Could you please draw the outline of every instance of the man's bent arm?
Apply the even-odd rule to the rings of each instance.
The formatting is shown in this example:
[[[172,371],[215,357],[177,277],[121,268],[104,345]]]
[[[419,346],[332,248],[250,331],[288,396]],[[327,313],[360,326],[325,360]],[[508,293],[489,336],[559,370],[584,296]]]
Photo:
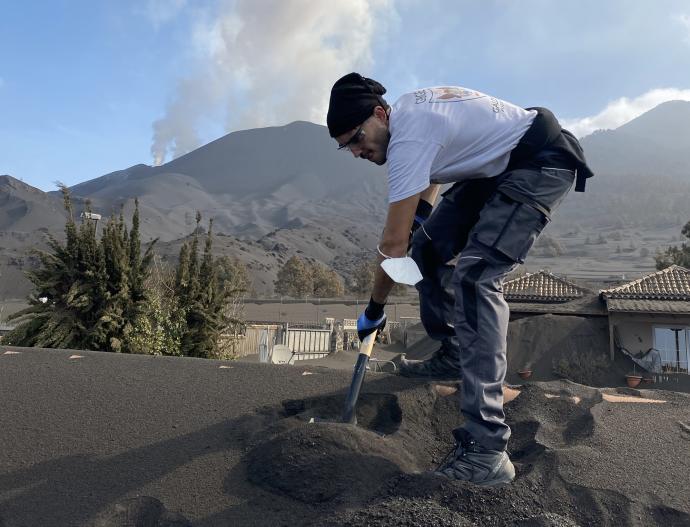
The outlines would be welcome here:
[[[420,198],[421,199],[429,203],[433,206],[437,199],[441,186],[440,184],[431,184],[428,188],[421,193]]]
[[[379,246],[380,252],[390,257],[404,257],[407,252],[410,230],[421,193],[414,195],[389,205],[385,226]],[[374,301],[383,304],[386,300],[394,284],[380,265],[385,258],[379,254],[377,260],[372,297]]]

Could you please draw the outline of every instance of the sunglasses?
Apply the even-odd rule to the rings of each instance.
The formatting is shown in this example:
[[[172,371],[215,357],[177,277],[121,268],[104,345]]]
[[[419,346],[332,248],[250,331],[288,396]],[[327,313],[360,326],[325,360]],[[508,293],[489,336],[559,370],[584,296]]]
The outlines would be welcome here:
[[[365,132],[363,129],[363,123],[357,130],[353,136],[345,143],[338,146],[338,150],[349,149],[354,146],[361,142],[365,136]]]

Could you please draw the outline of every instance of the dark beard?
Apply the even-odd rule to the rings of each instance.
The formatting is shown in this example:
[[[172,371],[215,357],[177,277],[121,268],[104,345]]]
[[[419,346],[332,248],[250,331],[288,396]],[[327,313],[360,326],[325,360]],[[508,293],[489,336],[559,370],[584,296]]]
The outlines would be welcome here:
[[[387,160],[387,150],[390,140],[391,134],[390,136],[390,131],[386,130],[386,140],[384,145],[382,145],[382,149],[383,155],[382,160],[378,161],[375,161],[376,164],[380,166],[385,164]]]

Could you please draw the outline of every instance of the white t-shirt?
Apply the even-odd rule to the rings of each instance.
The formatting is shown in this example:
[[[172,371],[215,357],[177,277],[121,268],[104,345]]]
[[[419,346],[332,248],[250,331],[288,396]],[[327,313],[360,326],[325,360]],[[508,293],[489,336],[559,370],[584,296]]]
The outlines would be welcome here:
[[[389,197],[389,203],[399,201],[424,190],[432,183],[447,183],[470,179],[494,177],[504,171],[508,163],[511,151],[529,128],[537,112],[523,109],[512,104],[476,91],[460,87],[433,87],[418,90],[401,96],[392,107],[389,129],[391,136],[387,152]]]

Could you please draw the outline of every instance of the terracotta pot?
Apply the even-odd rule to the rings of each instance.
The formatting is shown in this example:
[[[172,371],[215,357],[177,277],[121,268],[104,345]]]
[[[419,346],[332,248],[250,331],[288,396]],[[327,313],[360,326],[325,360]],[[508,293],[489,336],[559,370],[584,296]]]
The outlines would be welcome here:
[[[521,370],[517,372],[519,376],[523,379],[528,379],[532,374],[532,370]]]
[[[640,384],[642,380],[642,376],[636,375],[626,375],[626,381],[628,386],[632,388],[636,387]]]

